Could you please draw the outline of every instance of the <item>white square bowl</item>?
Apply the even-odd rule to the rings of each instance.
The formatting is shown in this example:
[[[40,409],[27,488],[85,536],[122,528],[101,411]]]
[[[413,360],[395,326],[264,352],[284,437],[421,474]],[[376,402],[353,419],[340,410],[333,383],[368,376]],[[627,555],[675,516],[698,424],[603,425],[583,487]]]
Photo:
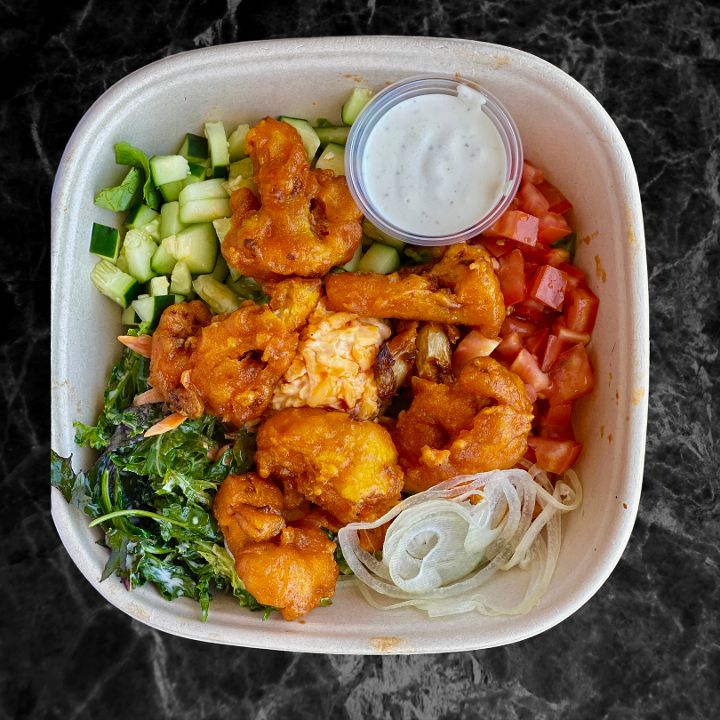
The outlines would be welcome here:
[[[172,153],[185,132],[200,132],[204,121],[222,119],[227,129],[265,116],[328,117],[338,123],[341,104],[357,83],[377,90],[401,78],[428,72],[460,73],[490,90],[505,104],[519,127],[526,155],[574,202],[574,227],[581,239],[576,260],[600,300],[599,318],[588,351],[595,370],[595,392],[577,402],[573,426],[584,448],[577,465],[586,497],[580,509],[564,518],[562,551],[549,590],[539,604],[523,617],[485,617],[475,614],[429,619],[414,608],[382,613],[366,604],[356,589],[340,582],[332,607],[317,609],[298,622],[286,622],[275,613],[268,621],[240,607],[232,597],[217,595],[203,624],[197,603],[181,598],[168,603],[150,584],[129,594],[115,577],[99,582],[108,551],[96,544],[100,529],[88,530],[88,518],[66,503],[57,490],[52,491],[52,513],[62,541],[80,570],[104,597],[126,613],[154,627],[184,637],[219,643],[282,650],[333,653],[410,653],[458,651],[503,645],[536,635],[563,620],[591,598],[617,564],[629,538],[639,502],[644,458],[649,358],[647,274],[640,197],[632,161],[616,125],[590,93],[562,71],[539,58],[513,49],[471,41],[396,37],[356,37],[252,42],[192,51],[157,61],[116,83],[87,112],[68,143],[55,182],[52,201],[52,447],[64,457],[74,452],[75,469],[91,465],[94,453],[74,446],[72,422],[95,423],[110,368],[121,350],[115,338],[121,331],[119,307],[99,294],[88,278],[96,259],[87,252],[92,221],[117,225],[117,216],[92,204],[99,190],[120,181],[126,170],[114,163],[114,143],[126,141],[152,155]]]

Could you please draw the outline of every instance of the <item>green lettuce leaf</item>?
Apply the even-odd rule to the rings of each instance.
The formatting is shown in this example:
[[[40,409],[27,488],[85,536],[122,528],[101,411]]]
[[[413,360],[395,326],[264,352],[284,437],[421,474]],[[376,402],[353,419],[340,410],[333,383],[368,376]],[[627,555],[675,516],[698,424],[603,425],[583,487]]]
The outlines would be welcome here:
[[[423,250],[419,252],[410,248],[405,248],[404,254],[411,259],[414,263],[409,263],[405,262],[404,264],[423,264],[432,261],[432,255],[430,250]]]
[[[145,181],[143,187],[143,195],[146,205],[157,211],[161,203],[161,198],[160,193],[153,181],[148,159],[145,153],[125,142],[115,144],[116,160],[118,164],[128,165],[134,168],[143,170],[145,177]]]
[[[141,181],[140,174],[137,168],[131,168],[119,186],[112,187],[103,189],[95,199],[94,203],[100,207],[113,211],[126,211],[134,204],[139,196],[140,192]]]
[[[558,240],[551,244],[551,247],[565,249],[570,255],[570,262],[572,263],[576,252],[577,236],[575,232],[574,232]]]

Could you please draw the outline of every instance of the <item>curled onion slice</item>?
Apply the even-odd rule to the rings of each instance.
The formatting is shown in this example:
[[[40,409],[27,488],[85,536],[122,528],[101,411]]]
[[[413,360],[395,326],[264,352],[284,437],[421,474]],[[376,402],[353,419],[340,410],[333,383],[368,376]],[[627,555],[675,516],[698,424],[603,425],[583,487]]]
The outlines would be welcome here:
[[[388,609],[413,606],[435,616],[475,611],[488,615],[527,613],[547,591],[559,555],[561,539],[560,514],[576,509],[582,501],[582,488],[575,473],[569,470],[553,487],[545,472],[527,463],[524,467],[456,477],[404,500],[375,522],[350,524],[339,531],[338,540],[346,560],[358,579],[361,592],[374,607]],[[497,601],[481,592],[501,572],[517,567],[526,573],[528,586],[520,602]],[[381,561],[360,547],[358,530],[376,528],[390,521]],[[536,502],[542,507],[537,519],[532,517]],[[401,601],[385,605],[378,596]],[[472,496],[481,500],[473,506]]]

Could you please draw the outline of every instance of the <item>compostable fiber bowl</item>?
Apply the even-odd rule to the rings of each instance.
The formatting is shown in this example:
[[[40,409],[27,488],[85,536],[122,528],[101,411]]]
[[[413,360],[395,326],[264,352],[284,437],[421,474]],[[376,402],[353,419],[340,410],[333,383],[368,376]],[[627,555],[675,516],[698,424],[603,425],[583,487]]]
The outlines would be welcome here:
[[[181,598],[167,603],[150,584],[129,593],[116,577],[98,582],[109,551],[96,544],[101,531],[87,528],[88,519],[52,490],[52,513],[62,541],[80,570],[109,602],[148,625],[177,635],[206,641],[282,650],[333,653],[439,652],[469,650],[514,642],[538,634],[566,618],[592,597],[616,565],[630,536],[640,496],[646,428],[649,350],[647,276],[640,198],[632,160],[617,127],[593,96],[566,74],[541,59],[513,49],[470,41],[420,38],[366,37],[263,41],[198,50],[163,59],[137,71],[110,88],[83,117],[68,144],[57,175],[52,200],[52,447],[64,457],[73,452],[76,470],[91,465],[94,453],[74,447],[72,422],[95,423],[110,368],[121,351],[116,336],[122,333],[119,307],[97,292],[88,277],[96,259],[88,251],[91,222],[119,226],[118,215],[95,207],[92,200],[102,188],[119,183],[127,169],[114,164],[114,143],[126,141],[152,155],[173,153],[185,132],[201,132],[205,121],[222,119],[229,130],[241,122],[255,123],[263,116],[327,117],[338,124],[341,104],[357,84],[378,90],[402,78],[430,72],[457,73],[478,82],[501,100],[519,127],[526,158],[539,166],[575,205],[571,223],[581,239],[576,260],[600,300],[598,320],[588,352],[595,369],[596,390],[576,403],[574,429],[584,448],[576,466],[586,492],[581,508],[563,518],[563,546],[548,593],[526,616],[494,618],[471,614],[432,619],[413,609],[385,612],[372,609],[354,588],[340,582],[332,606],[315,610],[299,622],[286,622],[276,613],[267,621],[241,607],[230,596],[216,595],[204,624],[197,603]]]

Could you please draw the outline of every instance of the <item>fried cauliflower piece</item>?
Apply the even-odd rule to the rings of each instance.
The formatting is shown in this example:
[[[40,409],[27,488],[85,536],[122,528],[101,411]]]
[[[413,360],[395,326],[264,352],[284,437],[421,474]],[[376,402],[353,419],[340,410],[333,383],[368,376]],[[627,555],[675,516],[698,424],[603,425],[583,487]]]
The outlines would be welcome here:
[[[350,195],[344,176],[335,177],[331,171],[311,170],[298,131],[290,125],[267,117],[247,134],[246,148],[255,168],[254,180],[258,187],[260,204],[247,187],[234,191],[231,198],[231,226],[223,241],[222,253],[229,264],[244,275],[263,281],[276,281],[285,276],[322,277],[334,266],[350,261],[361,240],[361,214]]]
[[[213,513],[226,540],[231,553],[235,556],[245,546],[251,543],[266,541],[278,535],[285,527],[285,520],[283,516],[283,494],[278,486],[252,472],[241,475],[228,475],[219,488],[213,504]]]
[[[347,411],[353,418],[370,419],[379,413],[378,392],[373,375],[373,368],[381,343],[390,336],[390,327],[382,321],[369,318],[361,318],[353,313],[328,311],[323,297],[303,330],[297,353],[274,392],[270,407],[276,410],[292,407],[321,407]]]
[[[149,385],[161,392],[163,399],[172,406],[182,406],[182,398],[176,395],[179,388],[182,394],[180,386],[181,375],[192,366],[192,354],[199,340],[203,328],[211,323],[211,312],[203,302],[196,300],[189,303],[184,302],[173,305],[165,310],[155,331],[152,336],[152,345],[149,380]]]
[[[452,384],[438,384],[416,377],[412,381],[415,396],[409,410],[401,413],[392,436],[399,453],[399,462],[405,473],[404,491],[420,492],[454,476],[511,468],[525,454],[533,417],[531,404],[527,398],[523,381],[490,357],[475,358],[463,368],[458,379]]]
[[[323,531],[314,524],[301,522],[296,525],[284,528],[277,543],[272,541],[256,543],[243,547],[235,556],[235,570],[248,590],[260,603],[278,608],[286,620],[294,620],[318,607],[322,599],[334,597],[339,568],[334,559],[336,544],[329,540]]]
[[[357,521],[371,521],[380,517],[399,501],[403,477],[397,462],[397,451],[387,430],[374,422],[353,420],[345,413],[309,408],[293,408],[280,411],[262,424],[257,435],[257,451],[255,457],[258,473],[263,477],[274,475],[290,479],[304,496],[324,509],[344,524]]]
[[[324,280],[330,309],[350,311],[370,317],[418,320],[447,324],[462,324],[477,327],[487,337],[496,337],[505,318],[505,306],[498,279],[493,269],[490,256],[480,246],[469,246],[465,243],[450,245],[440,262],[420,274],[402,272],[385,275],[354,272],[330,275]]]
[[[415,362],[417,351],[416,343],[418,322],[405,323],[401,331],[383,345],[375,360],[374,377],[380,399],[384,402],[389,402],[407,378]]]

